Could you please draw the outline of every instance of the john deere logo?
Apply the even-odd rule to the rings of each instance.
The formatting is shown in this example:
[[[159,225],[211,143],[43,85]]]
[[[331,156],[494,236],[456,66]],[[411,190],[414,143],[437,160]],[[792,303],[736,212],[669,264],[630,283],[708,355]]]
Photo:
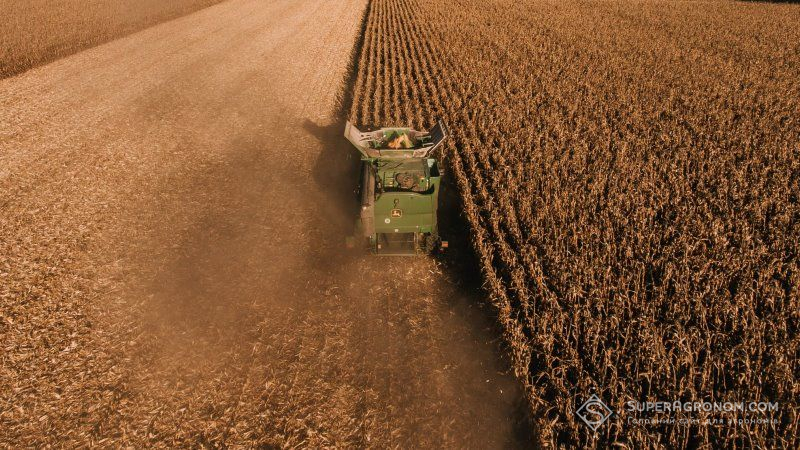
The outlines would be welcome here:
[[[576,415],[590,427],[594,432],[614,413],[597,395],[593,394],[579,408],[576,412]]]
[[[398,218],[402,217],[402,210],[400,209],[392,209],[391,212],[391,217],[394,218]]]

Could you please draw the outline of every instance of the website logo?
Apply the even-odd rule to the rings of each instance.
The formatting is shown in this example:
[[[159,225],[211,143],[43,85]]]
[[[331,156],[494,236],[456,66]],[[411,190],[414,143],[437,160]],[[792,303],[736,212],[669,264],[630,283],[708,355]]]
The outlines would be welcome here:
[[[580,406],[576,412],[576,415],[594,431],[595,431],[613,415],[613,412],[597,395],[593,394]]]

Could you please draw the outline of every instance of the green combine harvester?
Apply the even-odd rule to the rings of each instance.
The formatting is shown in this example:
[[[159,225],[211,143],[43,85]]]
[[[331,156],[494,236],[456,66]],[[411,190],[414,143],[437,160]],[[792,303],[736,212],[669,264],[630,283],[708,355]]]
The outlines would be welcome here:
[[[365,246],[377,255],[414,255],[433,252],[447,246],[447,242],[441,240],[438,233],[437,218],[438,201],[441,175],[437,161],[428,155],[443,143],[447,133],[444,123],[439,122],[428,132],[417,131],[410,128],[384,128],[363,133],[347,121],[344,136],[361,152],[360,206],[360,216],[356,222],[355,233],[348,241],[348,247]]]

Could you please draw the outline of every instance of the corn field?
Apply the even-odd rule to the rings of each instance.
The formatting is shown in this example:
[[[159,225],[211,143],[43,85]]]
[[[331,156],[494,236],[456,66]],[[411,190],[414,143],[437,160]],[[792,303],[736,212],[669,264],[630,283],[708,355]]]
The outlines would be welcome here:
[[[537,438],[542,447],[800,448],[798,360],[800,312],[800,80],[800,6],[729,2],[635,2],[412,0],[372,0],[368,10],[350,119],[357,124],[427,126],[442,117],[453,135],[441,156],[459,192],[486,287],[502,327],[518,378],[524,383]],[[658,418],[656,413],[629,410],[628,401],[778,402],[779,410],[756,416],[747,412],[678,412],[671,424],[640,423],[639,419]],[[594,433],[574,413],[594,393],[616,413]]]

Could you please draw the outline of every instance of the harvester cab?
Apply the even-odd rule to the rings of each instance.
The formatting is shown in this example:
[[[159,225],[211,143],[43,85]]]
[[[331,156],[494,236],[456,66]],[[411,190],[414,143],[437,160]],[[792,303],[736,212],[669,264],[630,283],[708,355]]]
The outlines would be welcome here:
[[[364,245],[377,255],[414,255],[431,252],[447,246],[447,242],[441,241],[438,233],[437,214],[441,174],[436,159],[430,157],[431,152],[442,144],[447,134],[444,124],[439,122],[428,133],[408,128],[383,128],[363,133],[347,121],[344,136],[361,152],[360,190],[360,215],[356,222],[354,237],[348,238],[348,246]]]

